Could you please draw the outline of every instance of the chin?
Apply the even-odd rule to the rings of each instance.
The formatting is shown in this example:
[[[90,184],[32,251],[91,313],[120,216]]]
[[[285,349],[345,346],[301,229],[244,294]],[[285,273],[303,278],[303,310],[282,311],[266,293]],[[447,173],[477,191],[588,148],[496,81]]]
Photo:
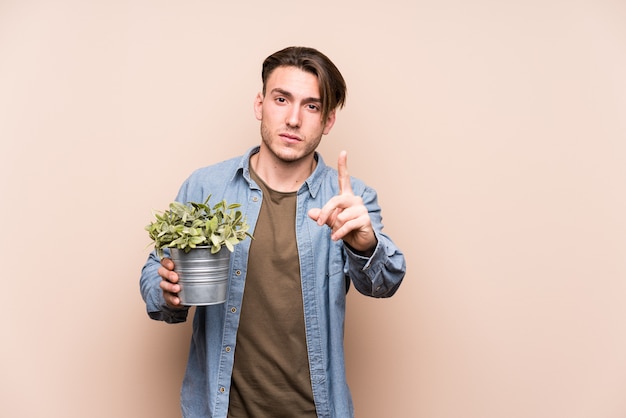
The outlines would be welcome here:
[[[303,143],[286,145],[280,141],[264,141],[264,143],[268,151],[278,160],[284,163],[294,163],[302,160],[313,154],[315,148],[309,150],[308,143]]]
[[[296,152],[292,152],[286,151],[288,152],[283,152],[275,153],[275,154],[281,161],[289,163],[294,162],[301,160],[304,156],[300,153]]]
[[[284,162],[291,162],[296,161],[302,158],[305,154],[303,151],[290,146],[286,146],[282,145],[276,146],[267,146],[268,150],[278,159]]]

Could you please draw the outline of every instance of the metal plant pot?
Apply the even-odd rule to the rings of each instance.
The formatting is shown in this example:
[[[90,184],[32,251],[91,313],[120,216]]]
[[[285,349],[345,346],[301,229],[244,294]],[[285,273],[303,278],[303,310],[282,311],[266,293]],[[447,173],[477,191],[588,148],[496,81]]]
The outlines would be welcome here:
[[[178,275],[181,289],[178,295],[183,305],[190,306],[211,305],[225,303],[228,285],[228,272],[231,253],[225,246],[216,254],[211,254],[210,247],[196,247],[187,253],[183,250],[171,248],[171,257],[174,263],[174,270]]]

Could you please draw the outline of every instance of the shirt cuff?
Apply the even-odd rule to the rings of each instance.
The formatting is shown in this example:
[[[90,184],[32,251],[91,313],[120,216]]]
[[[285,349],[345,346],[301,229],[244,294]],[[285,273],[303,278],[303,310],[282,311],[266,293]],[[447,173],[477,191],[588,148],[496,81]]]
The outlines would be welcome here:
[[[172,308],[167,305],[162,305],[160,311],[148,312],[148,314],[151,319],[163,321],[170,324],[180,323],[186,321],[188,315],[189,307],[185,306],[181,308]]]

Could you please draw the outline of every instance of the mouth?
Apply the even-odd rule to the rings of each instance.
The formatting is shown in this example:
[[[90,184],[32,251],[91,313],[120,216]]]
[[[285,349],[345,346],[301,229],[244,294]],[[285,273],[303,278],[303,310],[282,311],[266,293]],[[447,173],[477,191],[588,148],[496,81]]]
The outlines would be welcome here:
[[[283,133],[279,134],[280,137],[288,141],[289,142],[299,142],[303,140],[298,136],[294,134],[288,133],[284,132],[286,133]]]

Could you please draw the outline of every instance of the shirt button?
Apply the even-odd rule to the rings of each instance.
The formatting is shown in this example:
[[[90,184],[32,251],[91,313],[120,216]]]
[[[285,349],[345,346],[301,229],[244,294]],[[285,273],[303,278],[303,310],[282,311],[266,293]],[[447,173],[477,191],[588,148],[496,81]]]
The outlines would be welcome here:
[[[236,270],[235,273],[238,277],[239,276],[241,275],[241,270]]]
[[[231,310],[230,308],[231,313],[235,313],[237,312],[237,308],[235,307],[231,307]]]
[[[225,347],[225,350],[228,354],[231,350],[231,347],[230,346],[226,346],[228,347]]]
[[[225,388],[224,387],[220,387],[219,390],[220,393],[224,393],[225,392]]]
[[[256,196],[254,196],[253,198],[252,196],[252,201],[255,202],[256,202],[260,199]]]

